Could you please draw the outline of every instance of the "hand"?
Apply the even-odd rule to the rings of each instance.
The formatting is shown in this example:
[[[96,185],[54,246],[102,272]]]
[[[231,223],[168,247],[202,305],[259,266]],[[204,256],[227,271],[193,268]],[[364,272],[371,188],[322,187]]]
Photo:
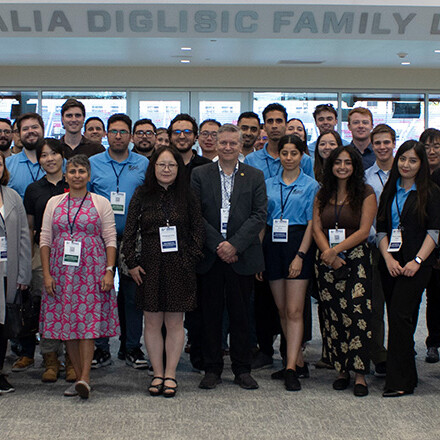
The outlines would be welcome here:
[[[330,248],[321,253],[320,259],[327,265],[330,266],[332,266],[332,264],[336,258],[337,256],[337,252],[333,249],[335,248]]]
[[[398,261],[396,260],[390,255],[385,261],[389,272],[392,277],[396,277],[403,274],[403,270]],[[413,262],[417,265],[415,261]]]
[[[146,273],[142,267],[140,266],[136,266],[135,268],[131,269],[129,269],[129,272],[131,276],[135,282],[138,286],[142,284],[143,282],[142,275],[146,275]]]
[[[255,274],[255,279],[256,277],[257,281],[262,282],[264,281],[263,276],[263,272],[260,272]]]
[[[238,260],[238,256],[234,261],[230,261],[236,256],[237,251],[238,250],[227,241],[223,241],[218,245],[217,250],[216,249],[217,254],[221,260],[227,263],[235,262]]]
[[[112,271],[108,270],[107,270],[102,280],[101,285],[101,290],[105,291],[106,292],[110,291],[113,287],[114,283],[114,274]]]
[[[288,278],[296,278],[300,273],[302,269],[303,264],[303,260],[297,255],[292,261],[289,266],[289,271]]]
[[[418,270],[419,270],[420,266],[416,261],[412,260],[411,260],[403,267],[402,271],[402,275],[409,277],[411,277],[415,275]]]
[[[238,261],[238,256],[235,255],[229,258],[225,258],[227,259],[221,260],[228,264],[230,264],[234,263]]]
[[[25,284],[17,283],[17,289],[24,290],[26,290],[29,286]]]
[[[346,265],[346,261],[341,258],[338,256],[337,255],[334,261],[331,265],[331,266],[335,271],[344,265]]]
[[[55,295],[55,282],[52,276],[49,275],[44,277],[44,287],[46,291],[49,296],[54,297]]]

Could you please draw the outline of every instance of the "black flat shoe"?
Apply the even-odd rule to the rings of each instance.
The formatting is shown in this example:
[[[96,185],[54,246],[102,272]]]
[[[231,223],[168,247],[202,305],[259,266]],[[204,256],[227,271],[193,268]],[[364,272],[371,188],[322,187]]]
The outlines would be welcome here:
[[[359,383],[354,385],[354,396],[361,397],[367,396],[369,394],[368,387],[369,386]]]
[[[389,390],[385,390],[382,395],[384,397],[400,397],[405,395],[409,395],[413,394],[413,391],[403,391],[388,389]]]
[[[152,378],[150,385],[148,389],[149,392],[151,396],[158,396],[162,394],[163,393],[164,385],[164,378],[162,377],[157,377],[157,376]],[[162,381],[157,384],[153,384],[153,382],[158,380]]]
[[[177,382],[175,378],[166,377],[163,382],[167,381],[171,381],[175,383],[175,386],[171,387],[164,384],[163,387],[163,396],[167,398],[172,398],[176,396],[178,386]]]
[[[296,365],[296,369],[297,377],[300,378],[309,378],[310,376],[308,365],[307,361],[306,363],[305,361],[304,364],[301,368],[300,366]]]
[[[338,390],[346,390],[349,385],[350,381],[350,377],[348,374],[346,377],[342,377],[337,379],[333,382],[333,389]]]
[[[301,384],[299,380],[298,379],[296,371],[292,369],[287,369],[285,372],[285,389],[288,391],[297,391],[301,390]]]
[[[274,380],[284,380],[285,372],[285,368],[282,369],[271,374],[271,379]]]

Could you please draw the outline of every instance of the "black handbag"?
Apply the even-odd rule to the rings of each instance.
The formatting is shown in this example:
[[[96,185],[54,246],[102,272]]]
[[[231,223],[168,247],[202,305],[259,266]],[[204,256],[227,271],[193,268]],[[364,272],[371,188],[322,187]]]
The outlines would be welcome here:
[[[6,303],[6,309],[5,332],[7,339],[17,339],[32,335],[38,332],[41,297],[36,295],[32,295],[29,289],[23,290],[17,289],[15,299],[13,303]]]

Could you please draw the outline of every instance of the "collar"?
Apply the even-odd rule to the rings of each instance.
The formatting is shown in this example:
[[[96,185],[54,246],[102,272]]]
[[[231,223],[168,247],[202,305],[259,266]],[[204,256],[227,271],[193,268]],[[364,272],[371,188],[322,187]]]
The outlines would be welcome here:
[[[417,189],[416,184],[415,182],[409,190],[405,190],[400,184],[401,182],[401,178],[399,177],[396,182],[396,188],[397,192],[403,193],[407,193],[411,191],[416,191]]]
[[[24,146],[22,150],[22,151],[16,155],[19,157],[19,162],[29,162],[32,166],[39,165],[38,161],[34,163],[29,159],[25,153],[25,151]]]
[[[268,143],[268,141],[264,146],[262,150],[266,160],[268,158],[274,161],[280,161],[280,158],[274,158],[269,154],[267,149]]]
[[[112,158],[109,154],[109,150],[107,149],[104,154],[105,154],[106,161],[109,163],[112,162],[118,164],[124,164],[132,162],[133,158],[133,155],[136,154],[129,150],[128,151],[129,155],[128,153],[128,158],[121,162],[119,162]]]
[[[224,172],[220,164],[220,161],[217,161],[218,166],[220,174],[222,174],[226,177],[234,177],[237,172],[239,167],[239,163],[240,163],[237,159],[237,162],[235,166],[234,170],[231,176],[230,176],[225,173]]]
[[[304,184],[304,175],[305,175],[302,169],[300,169],[300,172],[296,180],[290,184],[288,185],[283,181],[282,176],[282,168],[281,170],[277,177],[278,177],[278,181],[280,185],[287,187],[296,186],[303,186]]]

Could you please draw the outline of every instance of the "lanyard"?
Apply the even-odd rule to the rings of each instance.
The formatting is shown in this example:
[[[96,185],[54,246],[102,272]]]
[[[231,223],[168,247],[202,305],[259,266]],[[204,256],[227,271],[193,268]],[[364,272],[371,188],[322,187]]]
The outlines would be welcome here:
[[[342,209],[343,208],[345,204],[346,199],[345,197],[339,209],[339,212],[337,209],[337,201],[338,199],[337,194],[336,192],[335,209],[335,228],[337,231],[338,227],[339,219]]]
[[[281,220],[283,219],[283,215],[285,207],[290,196],[293,191],[296,187],[296,185],[293,186],[290,190],[285,200],[283,202],[283,196],[282,192],[283,186],[284,185],[280,184],[280,192],[281,210]]]
[[[380,171],[377,171],[377,175],[382,185],[382,187],[384,187],[384,183],[380,175]]]
[[[402,229],[401,226],[401,215],[400,206],[399,208],[397,193],[396,194],[395,198],[395,202],[397,209],[398,216],[399,218],[399,222],[398,229]]]
[[[222,180],[224,192],[229,203],[230,204],[231,197],[233,189],[236,171],[235,169],[231,177],[231,185],[229,195],[228,193],[226,183],[226,174],[223,172]]]
[[[114,173],[116,177],[117,192],[119,193],[119,179],[123,171],[127,164],[126,162],[119,173],[118,175],[114,166],[113,162],[110,162],[113,169]]]
[[[70,221],[70,203],[71,197],[70,199],[70,194],[69,192],[68,199],[68,211],[67,215],[68,223],[70,230],[71,238],[73,234],[73,231],[76,219],[88,194],[88,192],[86,192],[85,196],[84,196],[78,209],[73,219],[72,224]]]
[[[268,160],[267,156],[265,159],[267,168],[268,170],[269,176],[270,178],[274,176],[274,175],[272,175],[270,166]],[[277,175],[278,175],[279,172],[281,167],[281,163],[280,161],[277,172],[274,174]]]
[[[26,164],[28,168],[29,172],[31,175],[33,182],[35,182],[38,178],[41,167],[39,165],[36,176],[34,176],[34,175],[31,168],[28,161],[27,163],[26,161]]]

